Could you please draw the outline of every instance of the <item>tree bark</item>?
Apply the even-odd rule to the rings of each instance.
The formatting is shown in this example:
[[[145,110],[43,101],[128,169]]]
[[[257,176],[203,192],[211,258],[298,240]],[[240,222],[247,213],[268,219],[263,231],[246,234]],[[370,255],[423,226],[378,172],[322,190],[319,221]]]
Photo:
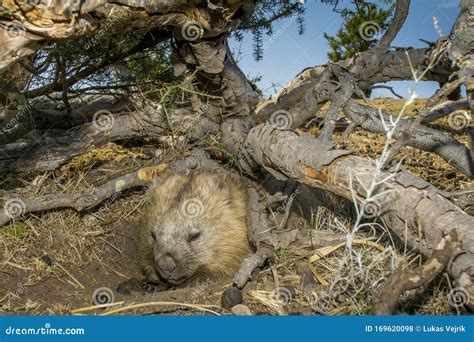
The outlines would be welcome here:
[[[16,61],[35,52],[46,44],[50,40],[64,39],[106,31],[119,33],[156,27],[169,27],[181,30],[186,24],[195,23],[199,25],[202,38],[216,37],[234,28],[240,24],[241,19],[239,15],[243,13],[242,7],[254,1],[223,1],[223,7],[215,6],[204,0],[194,0],[190,1],[174,0],[155,2],[136,0],[122,0],[118,1],[104,0],[89,0],[78,2],[66,2],[59,0],[52,0],[50,6],[25,1],[19,2],[3,2],[0,11],[7,14],[6,19],[1,20],[0,37],[0,70],[4,69]]]

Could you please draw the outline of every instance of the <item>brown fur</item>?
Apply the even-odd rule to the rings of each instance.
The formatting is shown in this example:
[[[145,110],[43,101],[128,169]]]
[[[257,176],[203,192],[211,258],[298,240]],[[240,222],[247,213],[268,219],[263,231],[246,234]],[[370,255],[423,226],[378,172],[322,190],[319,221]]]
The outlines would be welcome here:
[[[192,281],[217,280],[230,280],[250,250],[247,235],[246,215],[247,205],[246,193],[243,185],[227,174],[206,172],[200,172],[188,176],[180,174],[172,174],[159,184],[150,188],[150,199],[140,226],[139,249],[142,271],[150,282],[165,278],[172,284],[188,283]],[[170,258],[173,271],[164,275],[162,271],[171,267],[160,267],[161,263],[168,266]]]

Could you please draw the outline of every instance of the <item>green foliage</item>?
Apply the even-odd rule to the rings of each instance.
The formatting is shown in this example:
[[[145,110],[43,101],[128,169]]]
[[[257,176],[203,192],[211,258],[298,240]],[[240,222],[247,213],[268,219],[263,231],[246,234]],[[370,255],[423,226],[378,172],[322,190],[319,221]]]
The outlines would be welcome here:
[[[290,267],[294,261],[295,260],[295,256],[287,249],[283,248],[279,248],[277,252],[278,262],[284,267]]]
[[[126,69],[130,74],[130,78],[134,83],[146,85],[155,80],[161,80],[164,82],[170,82],[174,79],[173,70],[169,62],[171,50],[169,44],[163,44],[149,51],[139,53],[132,56],[126,61]]]
[[[20,221],[16,220],[14,220],[9,226],[1,231],[1,235],[4,235],[5,237],[9,237],[14,239],[21,240],[26,236],[27,232],[27,228],[26,224]]]
[[[230,151],[226,145],[221,142],[217,140],[212,136],[206,136],[200,139],[200,144],[209,152],[212,157],[222,161],[232,168],[236,167],[238,164],[237,160],[237,156]]]
[[[36,54],[34,67],[38,68],[41,64],[45,64],[46,68],[33,77],[28,89],[33,89],[57,83],[62,83],[64,79],[69,79],[88,69],[96,69],[92,74],[86,77],[82,77],[72,85],[67,88],[72,91],[82,91],[89,88],[106,87],[124,88],[134,85],[139,85],[148,88],[153,85],[153,81],[158,79],[163,82],[169,82],[174,79],[169,59],[171,48],[169,42],[162,43],[146,49],[136,49],[137,53],[129,53],[147,39],[147,30],[116,34],[112,34],[101,31],[93,36],[84,36],[56,42]]]
[[[7,92],[6,95],[7,98],[10,103],[14,103],[20,106],[26,106],[27,102],[27,100],[25,96],[18,92]]]
[[[298,34],[304,34],[304,16],[305,10],[302,4],[293,0],[264,0],[258,2],[250,18],[243,22],[233,34],[234,38],[240,42],[243,38],[243,32],[251,32],[253,39],[253,55],[255,60],[259,61],[263,59],[264,49],[264,34],[271,36],[274,32],[273,27],[274,23],[280,20],[288,20],[295,21],[297,25]]]
[[[262,75],[258,74],[255,76],[251,77],[247,76],[249,82],[252,86],[253,89],[257,95],[260,99],[263,99],[264,95],[264,91],[258,86],[258,84],[262,79]]]
[[[328,56],[331,61],[336,62],[353,56],[357,53],[368,50],[375,45],[379,36],[389,26],[389,20],[394,8],[393,0],[384,0],[383,4],[389,4],[388,8],[384,8],[376,3],[370,3],[354,1],[354,7],[341,9],[337,10],[341,15],[343,19],[342,27],[337,32],[335,37],[325,33],[324,36],[328,42],[331,50],[328,52]]]

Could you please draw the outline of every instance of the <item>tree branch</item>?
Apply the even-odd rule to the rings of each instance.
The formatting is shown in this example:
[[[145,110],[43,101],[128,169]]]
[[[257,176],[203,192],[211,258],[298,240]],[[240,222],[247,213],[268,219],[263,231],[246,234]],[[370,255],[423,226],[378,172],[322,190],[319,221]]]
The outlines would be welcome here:
[[[442,239],[434,248],[432,256],[421,266],[411,270],[401,270],[391,275],[386,282],[382,291],[378,294],[374,300],[373,309],[372,313],[375,315],[392,315],[395,311],[399,297],[405,292],[409,290],[415,289],[428,284],[447,266],[459,245],[457,240],[456,231],[452,231],[451,233]]]
[[[390,45],[395,38],[398,33],[403,26],[405,22],[409,12],[410,0],[397,0],[396,5],[395,14],[390,25],[387,30],[383,36],[375,46],[374,49],[384,49],[384,50],[388,49]]]

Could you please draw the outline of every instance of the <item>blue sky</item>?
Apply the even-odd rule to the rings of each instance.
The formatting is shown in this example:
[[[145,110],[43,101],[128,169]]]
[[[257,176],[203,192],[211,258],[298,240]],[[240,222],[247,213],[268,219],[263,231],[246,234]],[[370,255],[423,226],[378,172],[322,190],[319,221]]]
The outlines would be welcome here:
[[[305,31],[304,35],[298,35],[296,21],[279,21],[274,28],[274,37],[263,35],[264,51],[263,61],[256,62],[253,58],[252,40],[251,35],[246,36],[240,48],[241,53],[238,57],[240,68],[250,77],[261,75],[263,80],[258,85],[265,90],[266,95],[271,95],[287,83],[304,68],[326,63],[327,59],[328,45],[323,36],[324,31],[332,36],[339,28],[342,21],[338,14],[332,11],[332,6],[323,4],[318,0],[306,0]],[[392,45],[404,47],[427,47],[419,39],[433,41],[438,38],[438,34],[433,25],[433,15],[439,19],[439,26],[444,34],[448,34],[459,12],[459,0],[412,0],[409,15],[405,24]],[[429,97],[438,88],[438,84],[434,82],[425,82],[416,89],[420,97]],[[409,86],[409,82],[391,82],[391,86],[402,96],[406,96]],[[373,96],[392,96],[390,92],[383,90],[374,90]],[[238,50],[240,43],[232,41],[231,46],[234,52]]]

